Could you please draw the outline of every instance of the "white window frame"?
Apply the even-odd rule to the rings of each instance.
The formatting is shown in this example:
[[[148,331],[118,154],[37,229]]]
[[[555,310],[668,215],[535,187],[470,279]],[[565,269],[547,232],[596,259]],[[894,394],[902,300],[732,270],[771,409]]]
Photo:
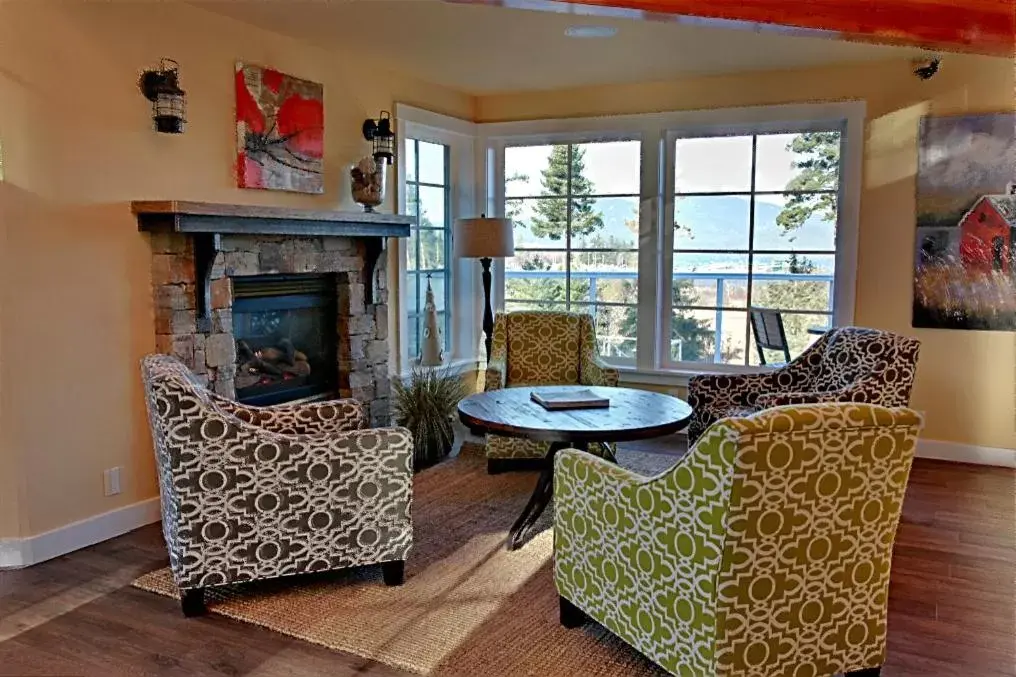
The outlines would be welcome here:
[[[615,129],[608,131],[591,131],[578,133],[560,132],[531,135],[515,135],[498,139],[493,149],[499,164],[495,176],[499,178],[501,184],[498,188],[498,196],[495,206],[497,216],[504,216],[506,198],[503,185],[505,149],[509,147],[566,144],[575,145],[602,142],[635,141],[643,142],[642,133],[635,131],[619,131]],[[492,280],[492,304],[497,300],[496,308],[503,310],[505,306],[505,272],[504,265],[498,265]],[[640,204],[640,234],[636,244],[639,256],[639,270],[641,271],[643,245],[642,240],[643,225],[641,215],[643,210]],[[612,365],[634,368],[635,360],[611,360]],[[642,336],[642,328],[640,323],[636,343],[637,347],[636,356],[642,345],[638,337]],[[640,271],[637,284],[640,299],[642,275]],[[638,307],[639,323],[643,312]],[[644,196],[643,187],[640,183],[640,191]]]
[[[482,199],[490,213],[504,216],[504,150],[506,146],[640,139],[642,148],[639,250],[637,364],[620,366],[630,381],[646,376],[645,383],[666,383],[668,377],[693,373],[757,371],[766,367],[704,363],[669,363],[664,340],[669,335],[671,254],[673,247],[674,173],[673,142],[678,136],[751,134],[806,129],[809,124],[826,129],[835,124],[841,131],[841,160],[836,241],[833,321],[836,326],[853,324],[861,182],[866,106],[863,101],[713,109],[647,114],[478,124],[479,158],[484,164]],[[500,265],[495,272],[492,295],[496,308],[504,308],[504,274]]]
[[[705,367],[706,371],[741,371],[755,368],[748,365],[708,362],[674,361],[670,359],[669,332],[672,308],[672,294],[663,291],[664,281],[673,277],[674,229],[676,204],[675,185],[676,162],[674,157],[676,141],[682,139],[707,137],[740,136],[828,131],[840,131],[841,171],[845,165],[847,120],[838,118],[820,120],[810,119],[797,121],[783,120],[721,125],[689,125],[666,131],[664,149],[664,213],[663,226],[661,292],[659,307],[661,332],[658,337],[657,352],[661,369],[682,371]],[[835,250],[832,321],[834,326],[851,324],[853,317],[855,264],[851,262],[849,285],[839,273],[844,262],[841,252],[841,241],[845,228],[838,208]],[[837,188],[838,206],[846,197],[842,177]],[[849,298],[839,297],[841,287],[849,286]],[[752,351],[755,347],[749,335],[745,350]],[[750,308],[746,306],[743,311],[747,314]],[[856,237],[854,247],[856,262]]]
[[[449,165],[447,175],[450,193],[447,216],[449,225],[459,219],[478,215],[476,182],[476,125],[471,122],[398,103],[395,107],[396,131],[400,160],[405,157],[406,140],[410,138],[448,146]],[[481,333],[480,320],[482,312],[481,299],[476,290],[479,283],[478,261],[452,259],[452,227],[446,233],[448,257],[447,262],[449,295],[447,309],[451,327],[444,364],[454,367],[475,365]],[[397,293],[391,294],[390,326],[397,326],[397,350],[392,350],[398,357],[397,373],[406,374],[412,369],[414,356],[409,355],[407,280],[408,238],[399,238],[394,248],[398,274]],[[397,163],[398,177],[397,212],[404,214],[408,212],[405,168]]]

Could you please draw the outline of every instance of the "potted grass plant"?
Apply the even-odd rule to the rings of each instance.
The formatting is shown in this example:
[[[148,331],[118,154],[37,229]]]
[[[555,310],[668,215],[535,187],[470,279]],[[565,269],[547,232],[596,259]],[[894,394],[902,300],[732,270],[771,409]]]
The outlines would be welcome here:
[[[444,458],[451,450],[454,439],[453,417],[458,403],[466,394],[466,388],[460,376],[445,369],[414,367],[407,380],[396,379],[393,385],[395,422],[411,431],[414,441],[414,468],[419,470],[434,464]]]

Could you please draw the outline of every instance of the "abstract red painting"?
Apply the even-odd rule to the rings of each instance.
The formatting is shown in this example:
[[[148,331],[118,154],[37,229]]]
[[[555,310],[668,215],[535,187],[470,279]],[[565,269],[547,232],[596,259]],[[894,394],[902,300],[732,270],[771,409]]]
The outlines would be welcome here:
[[[261,66],[238,63],[235,74],[237,149],[237,178],[239,187],[323,194],[323,88],[320,84],[301,79]]]

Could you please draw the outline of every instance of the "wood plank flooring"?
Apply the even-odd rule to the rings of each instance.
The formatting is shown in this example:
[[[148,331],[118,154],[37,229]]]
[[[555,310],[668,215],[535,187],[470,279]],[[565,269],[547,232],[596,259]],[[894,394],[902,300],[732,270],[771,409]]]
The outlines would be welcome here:
[[[166,565],[166,556],[158,526],[150,526],[88,549],[25,570],[0,572],[0,675],[144,675],[175,676],[222,675],[262,677],[280,675],[401,677],[406,674],[350,655],[334,652],[265,630],[214,616],[184,620],[176,602],[128,587],[137,574]],[[913,470],[896,547],[890,593],[889,656],[884,677],[1016,677],[1016,473],[1009,470],[918,460]],[[640,450],[656,450],[641,442]]]

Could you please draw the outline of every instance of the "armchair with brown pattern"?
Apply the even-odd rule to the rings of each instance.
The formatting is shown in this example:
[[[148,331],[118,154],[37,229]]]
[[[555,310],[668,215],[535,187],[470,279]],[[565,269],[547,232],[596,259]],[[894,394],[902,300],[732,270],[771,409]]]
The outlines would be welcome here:
[[[380,564],[384,581],[391,586],[401,584],[413,537],[411,516],[413,444],[409,431],[399,427],[368,429],[362,404],[352,399],[259,408],[246,406],[209,392],[178,358],[149,354],[141,364],[160,489],[163,529],[173,578],[179,590],[185,616],[203,613],[205,588],[334,569]]]
[[[886,331],[857,327],[843,327],[828,331],[797,358],[783,367],[750,374],[711,374],[695,376],[689,380],[688,392],[693,414],[688,429],[688,440],[691,445],[714,421],[731,416],[746,416],[761,410],[782,405],[839,402],[862,402],[890,407],[908,407],[919,355],[919,340]]]

